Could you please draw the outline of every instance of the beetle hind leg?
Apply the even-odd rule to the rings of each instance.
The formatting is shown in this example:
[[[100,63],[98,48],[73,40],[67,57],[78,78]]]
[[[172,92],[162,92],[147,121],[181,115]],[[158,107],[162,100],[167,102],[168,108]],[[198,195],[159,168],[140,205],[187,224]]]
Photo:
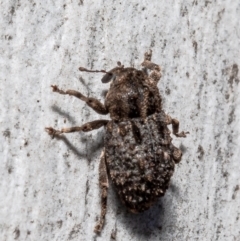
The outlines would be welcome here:
[[[105,219],[105,217],[107,209],[107,196],[109,184],[108,179],[107,170],[105,160],[105,150],[103,150],[103,151],[100,158],[99,173],[99,183],[101,190],[101,213],[100,218],[94,229],[94,230],[96,233],[100,233],[103,227]]]

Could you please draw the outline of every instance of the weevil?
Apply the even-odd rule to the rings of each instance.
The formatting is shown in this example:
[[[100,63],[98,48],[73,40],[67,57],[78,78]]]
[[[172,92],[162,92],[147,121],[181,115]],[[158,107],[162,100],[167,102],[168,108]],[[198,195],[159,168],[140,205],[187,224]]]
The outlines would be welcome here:
[[[103,127],[105,128],[104,148],[100,157],[99,172],[99,183],[101,191],[101,214],[94,231],[100,233],[104,224],[107,207],[107,196],[109,185],[109,179],[111,179],[120,199],[130,212],[135,213],[143,212],[151,207],[156,201],[160,197],[164,195],[169,186],[171,176],[173,175],[175,164],[180,162],[182,154],[181,150],[174,146],[170,135],[170,131],[167,126],[172,124],[172,133],[178,137],[185,137],[189,132],[179,132],[179,121],[166,114],[162,108],[162,99],[157,85],[161,77],[161,70],[160,66],[151,62],[152,52],[151,50],[145,53],[141,71],[132,67],[125,67],[118,61],[116,67],[108,71],[102,70],[89,70],[80,66],[79,70],[87,72],[99,72],[104,74],[102,78],[102,83],[111,82],[103,105],[98,99],[84,96],[81,92],[70,90],[65,91],[60,89],[56,85],[52,85],[52,91],[60,94],[74,96],[85,102],[90,107],[99,114],[104,115],[110,114],[110,120],[102,119],[89,122],[79,126],[56,130],[51,127],[47,127],[46,131],[52,136],[60,135],[64,133],[77,132],[86,132]]]

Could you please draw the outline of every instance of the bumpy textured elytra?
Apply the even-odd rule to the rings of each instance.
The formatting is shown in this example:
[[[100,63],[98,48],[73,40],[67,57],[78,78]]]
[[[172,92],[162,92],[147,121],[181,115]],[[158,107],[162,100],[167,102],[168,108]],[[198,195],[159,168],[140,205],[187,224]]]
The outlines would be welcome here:
[[[169,185],[170,179],[174,171],[174,165],[181,160],[182,152],[172,144],[172,139],[167,125],[172,124],[173,134],[178,137],[186,137],[187,132],[183,132],[179,133],[179,120],[173,119],[162,110],[161,99],[157,84],[161,77],[161,71],[160,66],[151,62],[152,51],[145,53],[142,70],[138,70],[130,67],[126,68],[118,62],[116,67],[109,71],[101,70],[89,70],[80,66],[79,70],[89,72],[100,72],[104,73],[102,80],[103,83],[111,82],[104,104],[94,98],[90,98],[85,96],[79,92],[72,90],[63,91],[55,85],[52,86],[54,92],[70,95],[74,96],[86,102],[86,104],[98,113],[105,115],[109,113],[111,120],[96,120],[85,124],[79,127],[64,128],[60,130],[56,130],[51,127],[46,128],[46,131],[53,136],[76,131],[83,131],[85,132],[105,126],[106,131],[104,145],[104,149],[101,155],[99,167],[99,180],[101,191],[101,216],[95,228],[95,232],[100,233],[103,227],[107,206],[108,176],[111,179],[118,193],[120,198],[130,212],[137,213],[146,210],[153,205],[157,198],[164,195]]]

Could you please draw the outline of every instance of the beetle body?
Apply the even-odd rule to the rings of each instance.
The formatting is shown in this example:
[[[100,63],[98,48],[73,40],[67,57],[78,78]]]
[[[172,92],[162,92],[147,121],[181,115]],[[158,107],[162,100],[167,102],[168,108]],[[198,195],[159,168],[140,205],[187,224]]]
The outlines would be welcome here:
[[[107,124],[105,139],[106,161],[109,175],[122,201],[131,212],[137,213],[147,210],[156,201],[157,197],[163,196],[169,185],[169,182],[174,170],[175,163],[174,158],[177,155],[173,153],[179,151],[171,143],[171,138],[166,123],[168,119],[163,111],[162,112],[153,114],[147,117],[145,122],[138,118],[133,119],[120,122],[112,121]]]
[[[80,99],[99,114],[105,115],[109,113],[111,120],[96,120],[76,127],[64,128],[60,130],[56,130],[51,127],[46,128],[46,131],[53,136],[71,132],[81,131],[85,132],[105,126],[106,131],[104,142],[104,150],[102,153],[99,166],[99,182],[101,190],[101,214],[98,222],[95,228],[95,232],[100,233],[104,223],[107,207],[107,193],[109,185],[108,179],[111,179],[115,187],[120,198],[129,211],[136,213],[144,211],[151,207],[157,198],[164,195],[169,185],[170,179],[174,171],[174,167],[181,159],[182,154],[180,150],[173,145],[169,130],[167,126],[172,123],[173,134],[178,137],[186,137],[187,132],[183,132],[179,133],[179,122],[168,115],[162,110],[161,97],[157,85],[161,77],[161,70],[160,66],[151,62],[151,58],[152,52],[145,54],[143,64],[142,62],[143,69],[139,70],[131,67],[126,68],[118,61],[118,66],[109,71],[101,70],[88,70],[82,67],[79,68],[80,71],[93,72],[101,72],[105,73],[102,79],[103,83],[111,82],[104,104],[95,98],[87,97],[78,91],[70,90],[64,91],[53,85],[53,91],[61,94],[74,96]]]

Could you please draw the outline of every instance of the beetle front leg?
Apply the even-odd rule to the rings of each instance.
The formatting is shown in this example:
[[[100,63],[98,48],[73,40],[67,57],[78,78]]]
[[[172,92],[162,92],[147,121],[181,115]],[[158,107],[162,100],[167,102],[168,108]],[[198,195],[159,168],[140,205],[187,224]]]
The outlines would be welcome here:
[[[103,227],[105,219],[105,217],[107,209],[107,194],[109,185],[107,171],[105,160],[105,148],[102,152],[100,159],[99,172],[99,183],[101,190],[101,213],[100,218],[96,226],[95,227],[94,231],[99,234],[101,231]]]
[[[48,133],[50,135],[54,138],[56,135],[60,135],[64,133],[78,132],[81,131],[86,132],[94,130],[106,125],[110,121],[108,120],[97,120],[90,122],[83,124],[85,125],[80,126],[67,128],[63,128],[60,130],[55,130],[54,128],[50,127],[46,127],[45,129]]]
[[[67,95],[75,96],[75,97],[84,101],[85,103],[99,114],[105,115],[108,114],[108,111],[104,105],[98,100],[94,98],[84,96],[84,95],[79,92],[74,90],[70,90],[64,91],[60,89],[59,89],[57,85],[51,85],[53,92],[56,92],[60,94]]]
[[[152,51],[151,49],[150,52],[146,52],[144,55],[144,60],[142,64],[141,65],[146,69],[152,70],[151,71],[151,72],[149,76],[150,78],[151,79],[157,84],[161,77],[161,70],[160,66],[152,62],[151,63]]]

